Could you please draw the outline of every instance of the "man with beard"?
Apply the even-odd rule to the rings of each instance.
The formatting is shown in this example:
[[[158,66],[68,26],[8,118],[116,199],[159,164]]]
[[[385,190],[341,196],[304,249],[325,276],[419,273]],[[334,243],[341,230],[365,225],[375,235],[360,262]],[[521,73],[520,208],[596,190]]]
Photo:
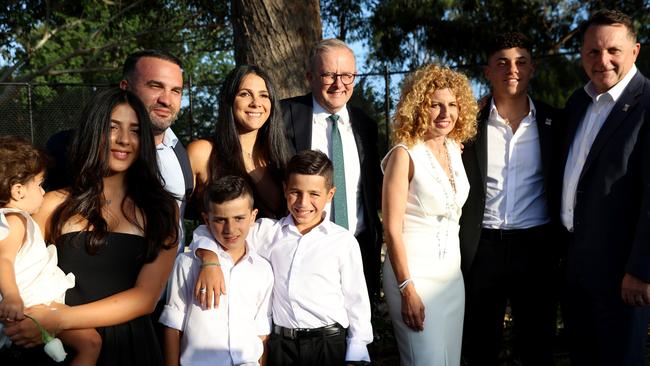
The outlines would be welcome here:
[[[193,175],[187,153],[184,147],[170,127],[177,118],[180,109],[183,86],[182,65],[180,60],[174,56],[157,50],[141,50],[133,53],[126,58],[123,68],[123,78],[120,83],[120,87],[134,92],[143,102],[147,108],[152,124],[157,152],[159,168],[164,182],[164,188],[179,200],[181,218],[183,215],[186,201],[190,197],[193,187]],[[183,224],[180,224],[179,251],[183,251],[184,245]]]
[[[157,50],[142,50],[135,52],[128,56],[123,65],[123,78],[120,82],[120,87],[131,91],[139,97],[147,108],[152,124],[157,151],[159,167],[166,190],[175,196],[179,202],[181,218],[184,211],[186,201],[189,197],[193,188],[193,177],[188,157],[185,149],[170,127],[177,117],[180,109],[183,86],[182,65],[180,60],[174,56]],[[47,141],[47,150],[55,157],[56,165],[52,171],[48,172],[49,177],[47,184],[48,190],[58,189],[69,185],[74,176],[74,172],[69,172],[66,166],[67,160],[67,148],[72,140],[73,130],[65,130],[54,135]],[[181,226],[179,251],[183,249],[183,226]]]

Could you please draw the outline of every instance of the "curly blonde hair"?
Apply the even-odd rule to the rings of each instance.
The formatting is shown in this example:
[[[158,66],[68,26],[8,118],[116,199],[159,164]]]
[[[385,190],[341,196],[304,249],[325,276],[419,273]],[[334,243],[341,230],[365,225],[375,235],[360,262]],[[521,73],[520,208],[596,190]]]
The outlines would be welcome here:
[[[429,108],[432,104],[431,97],[436,90],[445,89],[450,89],[457,98],[458,108],[458,118],[454,127],[447,137],[461,143],[471,140],[476,134],[476,130],[478,107],[467,78],[464,74],[438,65],[432,64],[423,67],[414,72],[404,83],[394,119],[393,142],[405,144],[410,147],[422,140],[429,131],[432,125],[429,113]]]

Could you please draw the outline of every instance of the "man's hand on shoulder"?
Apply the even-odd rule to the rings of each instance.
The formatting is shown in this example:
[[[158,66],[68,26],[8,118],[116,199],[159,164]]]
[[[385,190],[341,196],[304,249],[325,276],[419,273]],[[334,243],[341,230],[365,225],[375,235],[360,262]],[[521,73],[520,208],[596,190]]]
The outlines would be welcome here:
[[[626,273],[622,281],[621,290],[622,299],[627,304],[631,306],[650,306],[650,284],[630,274]]]

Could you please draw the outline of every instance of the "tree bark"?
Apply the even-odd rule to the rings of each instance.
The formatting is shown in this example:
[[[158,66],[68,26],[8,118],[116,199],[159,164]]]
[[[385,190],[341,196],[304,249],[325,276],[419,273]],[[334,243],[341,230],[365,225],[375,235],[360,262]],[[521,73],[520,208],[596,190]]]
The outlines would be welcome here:
[[[308,84],[305,77],[309,64],[309,51],[322,37],[322,27],[320,17],[320,7],[319,0],[260,0],[256,1],[238,0],[232,0],[231,4],[234,35],[235,59],[237,65],[246,64],[256,64],[268,72],[278,92],[279,99],[304,94],[308,91]]]

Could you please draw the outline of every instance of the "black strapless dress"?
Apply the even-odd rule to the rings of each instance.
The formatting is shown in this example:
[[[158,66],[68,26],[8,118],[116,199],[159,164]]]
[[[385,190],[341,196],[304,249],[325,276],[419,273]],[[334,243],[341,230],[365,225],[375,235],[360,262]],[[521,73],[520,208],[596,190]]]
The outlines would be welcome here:
[[[84,246],[86,232],[75,232],[62,235],[57,243],[58,265],[65,273],[71,272],[75,274],[76,280],[75,287],[67,291],[65,300],[67,304],[72,306],[89,303],[129,289],[134,286],[140,270],[144,264],[145,243],[143,237],[125,233],[109,233],[106,244],[94,255],[89,255]],[[125,323],[97,329],[102,338],[102,349],[97,365],[163,365],[163,359],[160,345],[157,338],[151,317],[146,315]]]

